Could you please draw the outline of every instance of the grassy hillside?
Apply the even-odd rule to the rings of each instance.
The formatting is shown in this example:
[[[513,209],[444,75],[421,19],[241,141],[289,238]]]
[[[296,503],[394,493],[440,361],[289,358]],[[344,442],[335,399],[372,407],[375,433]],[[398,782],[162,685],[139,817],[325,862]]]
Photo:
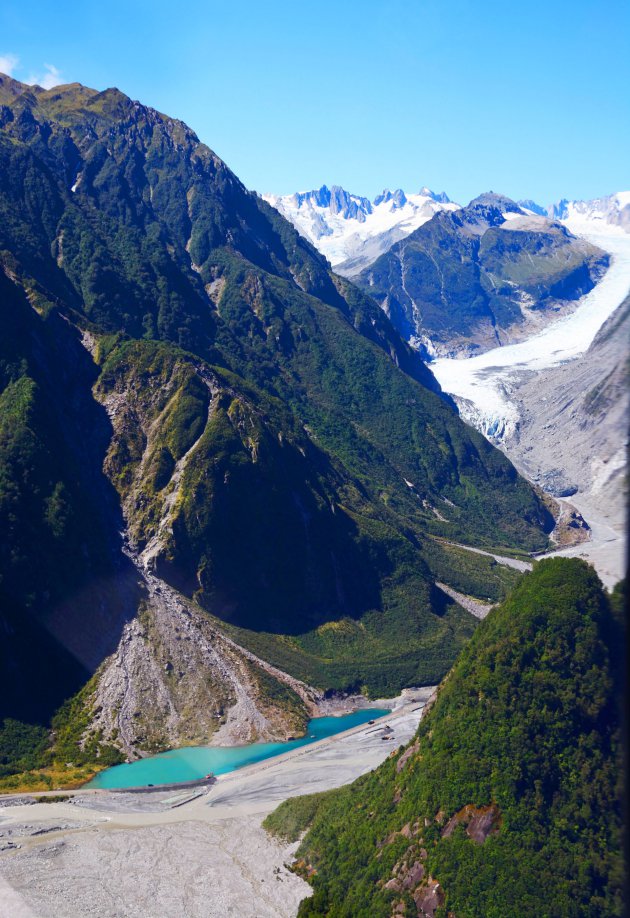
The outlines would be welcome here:
[[[311,827],[297,853],[297,868],[312,881],[314,896],[303,902],[299,914],[351,917],[425,914],[511,918],[526,914],[580,916],[621,916],[623,909],[621,702],[623,697],[624,624],[620,589],[609,599],[593,570],[578,559],[554,559],[541,562],[519,582],[507,600],[482,623],[440,689],[434,705],[421,722],[416,738],[372,773],[334,793],[283,804],[267,824],[271,831],[293,838],[310,823]]]

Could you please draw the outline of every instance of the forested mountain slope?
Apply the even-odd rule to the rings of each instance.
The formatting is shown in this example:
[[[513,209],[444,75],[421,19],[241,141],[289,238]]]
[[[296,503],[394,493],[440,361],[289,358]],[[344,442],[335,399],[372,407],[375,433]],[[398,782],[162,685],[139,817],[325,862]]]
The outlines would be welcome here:
[[[309,820],[313,823],[298,851],[297,869],[311,879],[315,895],[303,902],[299,914],[357,918],[397,915],[517,918],[524,915],[623,916],[622,804],[623,772],[621,737],[624,654],[622,591],[606,594],[592,568],[577,559],[554,559],[538,563],[533,572],[524,576],[506,601],[485,619],[441,686],[412,743],[353,785],[321,796],[287,801],[266,823],[275,832],[296,834]]]
[[[529,550],[544,547],[551,520],[548,511],[503,455],[461,422],[429,372],[375,303],[329,270],[328,264],[273,208],[245,189],[229,169],[184,125],[111,90],[99,93],[74,83],[47,91],[0,78],[0,305],[3,333],[0,345],[0,495],[2,616],[9,636],[3,673],[3,714],[44,723],[60,701],[125,644],[160,677],[176,741],[181,680],[190,668],[212,667],[206,616],[264,658],[320,688],[367,685],[374,692],[441,677],[473,630],[470,617],[435,589],[436,575],[485,597],[493,572],[486,558],[471,571],[469,558],[434,541],[434,537]],[[206,656],[168,657],[188,608],[151,587],[151,575],[195,601],[196,640]],[[265,736],[292,732],[293,714],[282,728],[283,700]],[[50,664],[43,671],[31,664],[31,631]],[[92,681],[80,720],[89,725],[98,691]],[[135,748],[156,748],[164,739],[136,730]],[[117,742],[115,690],[104,735]],[[246,675],[256,696],[268,694],[261,676]],[[206,724],[190,735],[208,738],[215,727]],[[226,722],[225,705],[217,704],[217,726]],[[28,686],[16,701],[16,679]],[[69,649],[79,668],[64,665]],[[505,589],[495,576],[497,596]]]

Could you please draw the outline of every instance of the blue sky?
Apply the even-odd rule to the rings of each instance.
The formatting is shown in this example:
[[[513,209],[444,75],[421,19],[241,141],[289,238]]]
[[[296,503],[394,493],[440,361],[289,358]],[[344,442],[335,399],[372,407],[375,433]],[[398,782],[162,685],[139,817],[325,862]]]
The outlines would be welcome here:
[[[372,197],[386,186],[413,191],[426,184],[462,202],[487,189],[547,203],[560,197],[589,198],[630,187],[630,3],[626,0],[476,0],[243,0],[87,2],[4,0],[0,7],[0,69],[11,67],[15,78],[49,83],[78,81],[99,89],[115,85],[133,97],[186,121],[252,189],[285,193],[335,183]]]

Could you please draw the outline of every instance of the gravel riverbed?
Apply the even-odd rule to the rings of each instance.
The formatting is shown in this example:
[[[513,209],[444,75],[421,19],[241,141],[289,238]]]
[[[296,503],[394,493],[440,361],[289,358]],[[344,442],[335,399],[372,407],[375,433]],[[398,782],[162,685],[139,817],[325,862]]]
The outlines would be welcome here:
[[[284,867],[291,859],[295,846],[286,846],[269,837],[261,827],[262,818],[288,797],[340,786],[371,770],[413,736],[432,688],[404,691],[390,717],[222,776],[208,792],[172,809],[172,791],[164,796],[79,793],[68,802],[18,804],[0,809],[0,831],[17,846],[0,853],[0,918],[280,918],[295,917],[300,900],[309,895],[311,887]]]

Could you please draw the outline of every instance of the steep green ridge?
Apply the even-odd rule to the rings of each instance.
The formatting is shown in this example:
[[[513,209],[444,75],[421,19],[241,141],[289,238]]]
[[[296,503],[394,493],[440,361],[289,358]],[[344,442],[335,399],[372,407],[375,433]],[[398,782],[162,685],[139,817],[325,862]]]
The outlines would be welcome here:
[[[103,404],[122,403],[114,419],[114,433],[104,467],[121,493],[132,539],[154,570],[231,626],[230,633],[262,658],[323,689],[367,686],[372,693],[395,692],[403,684],[439,679],[455,653],[472,634],[472,618],[435,591],[420,543],[412,538],[392,510],[371,500],[366,486],[351,477],[341,463],[316,446],[280,400],[271,398],[227,371],[202,364],[197,358],[166,345],[132,341],[113,351],[105,361],[95,392]],[[478,589],[486,588],[485,578],[478,576]],[[141,382],[146,377],[156,381],[148,386]]]
[[[541,562],[520,580],[510,597],[483,622],[439,690],[436,701],[422,720],[415,740],[372,773],[334,793],[285,803],[267,822],[268,829],[291,838],[313,823],[298,851],[298,869],[311,877],[315,895],[302,903],[299,914],[336,916],[445,915],[515,918],[526,914],[581,916],[623,915],[621,704],[623,697],[624,632],[622,594],[618,588],[610,599],[591,567],[576,559],[554,559]]]
[[[404,337],[428,337],[440,351],[485,349],[508,342],[527,320],[528,314],[555,310],[565,302],[578,299],[592,288],[609,262],[605,253],[583,240],[578,240],[561,225],[540,217],[529,217],[512,200],[490,193],[481,196],[459,211],[440,213],[393,247],[357,276],[356,282],[381,304]]]
[[[419,357],[407,346],[375,302],[332,273],[327,263],[278,213],[250,192],[185,125],[138,104],[114,89],[99,93],[76,84],[45,91],[1,77],[0,82],[0,255],[3,320],[1,411],[4,419],[0,508],[11,534],[0,560],[0,581],[20,646],[8,682],[27,672],[34,696],[47,697],[47,683],[58,685],[56,662],[41,679],[31,668],[26,633],[34,628],[82,661],[76,687],[115,649],[125,622],[134,617],[143,590],[122,551],[120,532],[125,527],[131,551],[168,582],[194,599],[262,656],[323,687],[400,688],[407,680],[431,682],[443,675],[469,636],[474,622],[433,587],[433,568],[443,578],[445,566],[428,534],[481,545],[532,550],[544,547],[551,520],[544,506],[503,455],[461,422]],[[454,584],[474,594],[490,595],[482,576],[453,554]],[[26,488],[21,452],[27,455],[36,490]],[[10,702],[6,716],[22,717]]]

